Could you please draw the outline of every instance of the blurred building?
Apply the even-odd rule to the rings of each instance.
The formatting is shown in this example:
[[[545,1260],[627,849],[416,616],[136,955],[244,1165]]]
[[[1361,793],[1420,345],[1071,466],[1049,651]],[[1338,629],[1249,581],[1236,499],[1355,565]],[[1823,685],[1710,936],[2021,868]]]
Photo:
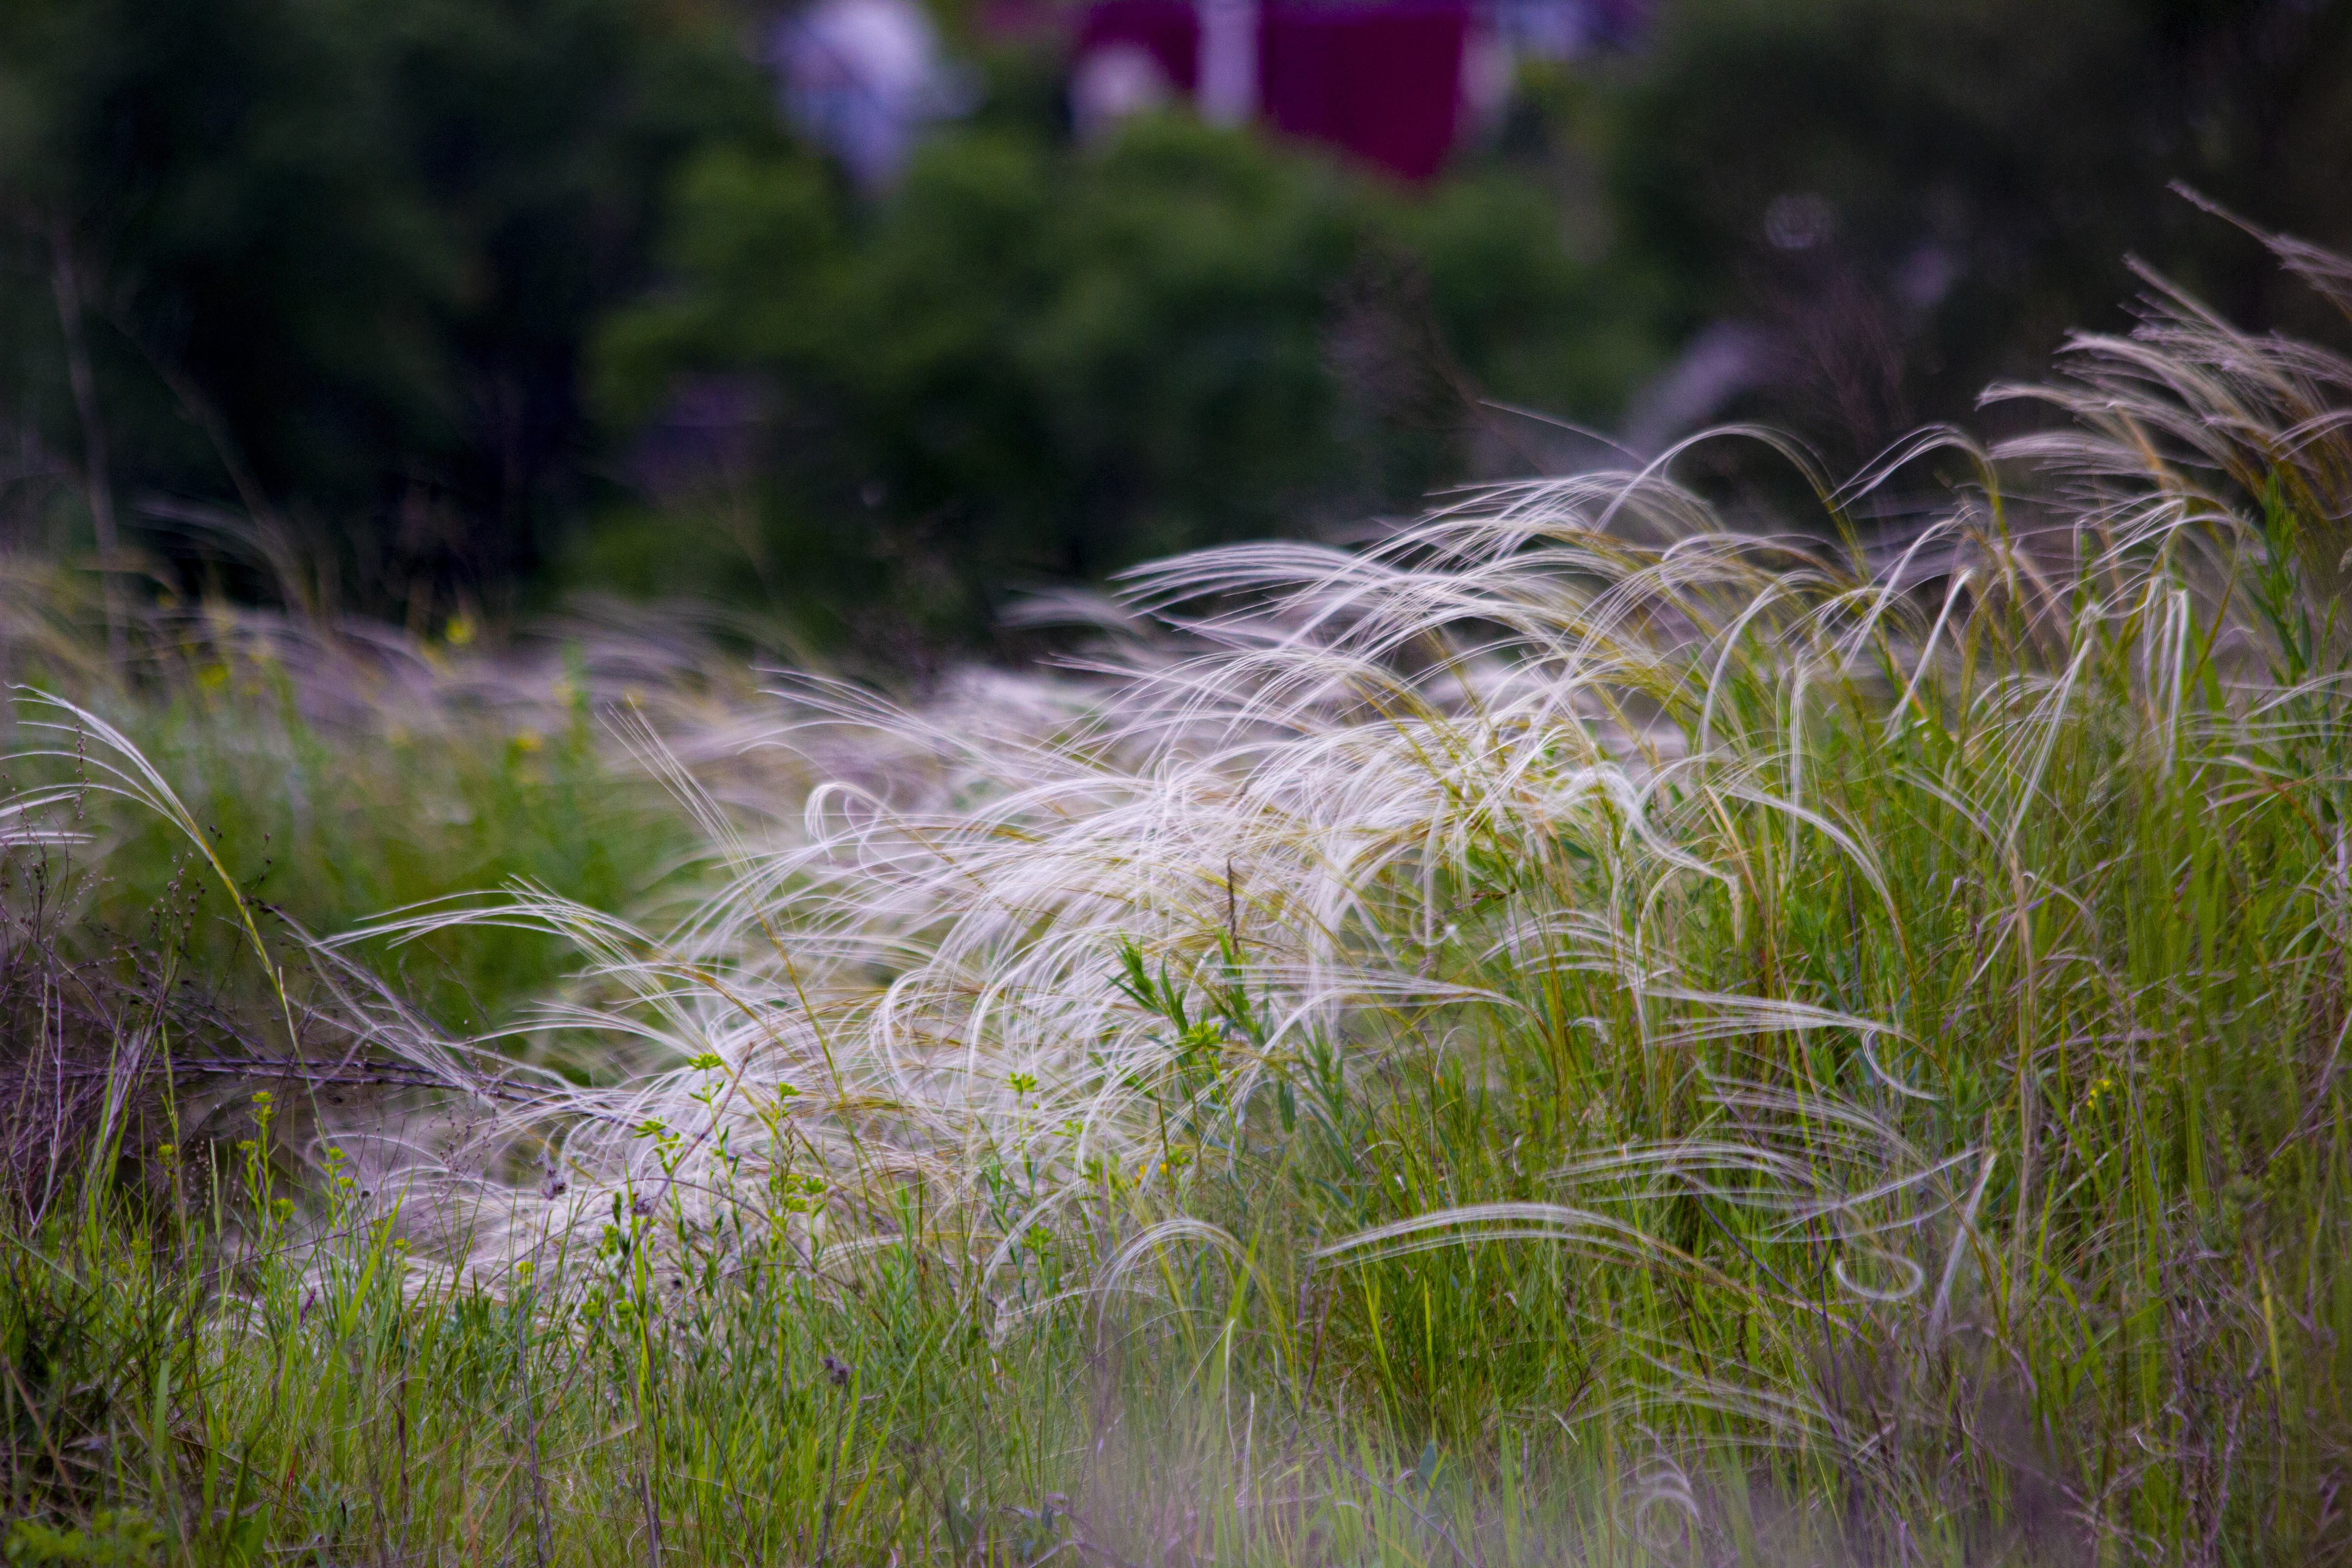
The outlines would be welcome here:
[[[1464,138],[1498,115],[1509,92],[1515,54],[1565,58],[1631,44],[1645,14],[1645,0],[1098,0],[1083,14],[1074,37],[1070,92],[1074,122],[1082,137],[1098,135],[1128,115],[1174,101],[1190,101],[1208,121],[1228,124],[1259,121],[1280,132],[1333,145],[1408,179],[1428,178]]]
[[[1069,100],[1076,133],[1092,141],[1135,113],[1184,102],[1214,124],[1262,123],[1276,132],[1335,146],[1409,180],[1430,177],[1465,138],[1498,118],[1509,93],[1515,57],[1569,58],[1631,45],[1646,17],[1649,0],[1097,0],[1074,15],[1045,0],[995,0],[980,13],[984,30],[1008,35],[1061,29],[1071,46]],[[768,48],[788,116],[803,132],[837,156],[861,187],[879,190],[893,181],[928,122],[966,111],[977,95],[969,73],[946,60],[936,28],[919,0],[813,0],[774,22]]]

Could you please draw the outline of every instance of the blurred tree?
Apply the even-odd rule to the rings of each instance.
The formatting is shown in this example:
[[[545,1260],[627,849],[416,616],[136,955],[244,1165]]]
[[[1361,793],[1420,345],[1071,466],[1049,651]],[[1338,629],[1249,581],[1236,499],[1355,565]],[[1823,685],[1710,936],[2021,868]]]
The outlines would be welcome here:
[[[600,310],[644,286],[656,196],[681,155],[711,134],[754,135],[768,120],[764,88],[722,12],[650,0],[18,0],[0,15],[0,331],[7,341],[0,398],[23,437],[72,468],[96,510],[108,489],[89,436],[101,428],[125,528],[225,517],[305,580],[274,586],[310,596],[340,583],[392,605],[428,589],[494,587],[531,564],[548,522],[578,491],[591,436],[575,395],[577,350]],[[71,395],[77,353],[91,366],[91,396]],[[63,278],[76,283],[80,316],[58,305]]]
[[[2352,239],[2352,5],[2334,0],[1675,0],[1664,12],[1653,55],[1627,72],[1605,129],[1612,204],[1630,241],[1670,277],[1685,330],[1717,316],[1750,324],[1748,407],[1797,426],[1850,461],[1920,419],[1960,414],[1990,378],[2039,372],[2069,327],[2111,324],[2133,287],[2122,258],[2143,254],[2242,319],[2274,320],[2286,302],[2258,248],[2165,191],[2179,179],[2261,222],[2342,247]]]
[[[844,209],[823,171],[796,154],[709,153],[681,181],[664,289],[607,325],[599,356],[602,406],[619,424],[657,414],[694,378],[733,372],[757,389],[760,453],[704,503],[740,516],[705,539],[752,540],[768,584],[786,583],[819,635],[873,638],[827,607],[880,605],[884,635],[921,638],[975,626],[993,588],[1025,578],[1096,577],[1150,555],[1219,540],[1292,531],[1417,501],[1429,488],[1475,469],[1486,391],[1587,415],[1609,408],[1645,347],[1637,312],[1611,308],[1596,273],[1563,250],[1557,215],[1527,184],[1492,175],[1411,195],[1259,138],[1172,117],[1139,121],[1097,153],[1000,128],[936,141],[879,211]],[[641,521],[639,569],[616,563],[627,525],[607,534],[593,571],[685,585],[675,533]]]

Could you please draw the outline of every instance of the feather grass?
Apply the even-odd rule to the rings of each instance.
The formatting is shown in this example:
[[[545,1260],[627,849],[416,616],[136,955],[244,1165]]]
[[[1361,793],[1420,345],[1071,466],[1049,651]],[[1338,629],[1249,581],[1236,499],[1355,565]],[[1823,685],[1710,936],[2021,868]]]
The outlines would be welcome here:
[[[2210,1561],[2339,1555],[2352,1295],[2343,1047],[2352,920],[2339,538],[2352,507],[2352,367],[2315,347],[2242,334],[2153,276],[2139,331],[2078,340],[2042,400],[2069,423],[1992,449],[1930,431],[1837,489],[1792,452],[1823,511],[1803,532],[1741,532],[1658,463],[1482,492],[1349,552],[1295,542],[1227,546],[1131,574],[1099,647],[1058,672],[972,672],[913,705],[831,679],[780,676],[767,715],[639,706],[617,733],[707,836],[715,891],[682,912],[623,914],[542,887],[386,917],[310,952],[517,927],[572,943],[582,969],[513,1036],[597,1040],[601,1060],[511,1066],[382,1003],[347,1005],[373,1055],[456,1090],[304,1236],[269,1230],[267,1171],[247,1177],[258,1270],[209,1344],[215,1429],[267,1435],[274,1539],[352,1540],[292,1478],[445,1556],[766,1555],[1183,1561]],[[436,1394],[442,1468],[385,1459],[384,1411],[417,1412],[406,1325],[432,1321],[463,1354],[506,1356],[524,1394]],[[255,1405],[264,1358],[314,1368],[334,1418]],[[450,1500],[439,1518],[360,1481],[382,1466]],[[2280,241],[2281,258],[2343,303],[2341,266]],[[559,1522],[547,1474],[602,1504]],[[83,730],[137,778],[128,735]]]

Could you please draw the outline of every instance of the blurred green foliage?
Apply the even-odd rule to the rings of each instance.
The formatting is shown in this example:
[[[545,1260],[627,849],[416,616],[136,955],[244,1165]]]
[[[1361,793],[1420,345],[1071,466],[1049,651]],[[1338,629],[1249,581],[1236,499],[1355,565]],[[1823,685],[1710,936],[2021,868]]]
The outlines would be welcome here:
[[[733,374],[759,413],[754,452],[702,505],[751,510],[751,524],[706,531],[723,550],[696,560],[665,526],[643,529],[644,580],[707,590],[732,573],[824,605],[887,607],[908,627],[938,633],[975,623],[992,588],[1026,578],[1092,578],[1157,553],[1415,505],[1427,489],[1475,468],[1490,395],[1589,416],[1606,414],[1649,350],[1639,319],[1595,266],[1570,259],[1554,206],[1531,184],[1498,171],[1408,193],[1264,139],[1171,116],[1138,122],[1100,151],[985,127],[938,138],[877,211],[845,206],[822,167],[794,151],[715,150],[683,176],[668,245],[669,287],[609,321],[599,342],[597,402],[617,424],[655,414],[686,376]]]
[[[65,361],[55,284],[61,268],[74,272],[126,526],[138,524],[144,497],[223,508],[336,562],[331,577],[394,603],[417,592],[417,573],[491,584],[531,569],[544,529],[582,501],[591,434],[575,397],[577,348],[602,310],[645,286],[657,195],[677,159],[711,136],[766,122],[765,85],[736,46],[732,19],[704,5],[599,0],[15,0],[0,13],[0,396],[26,446],[79,467],[84,448]]]

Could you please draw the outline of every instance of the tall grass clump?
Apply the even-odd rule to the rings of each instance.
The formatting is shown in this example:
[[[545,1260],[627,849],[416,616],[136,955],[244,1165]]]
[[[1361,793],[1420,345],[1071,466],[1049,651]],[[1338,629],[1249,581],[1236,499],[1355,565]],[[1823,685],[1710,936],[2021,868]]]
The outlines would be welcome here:
[[[724,889],[675,921],[635,920],[527,887],[494,907],[391,915],[350,940],[445,939],[491,921],[573,942],[584,968],[532,1023],[604,1047],[583,1071],[510,1068],[390,1005],[358,1003],[341,1026],[373,1072],[407,1072],[397,1104],[259,1116],[192,1201],[84,1224],[73,1268],[152,1271],[109,1299],[173,1302],[172,1353],[121,1406],[110,1479],[38,1504],[89,1531],[135,1507],[163,1550],[198,1562],[265,1548],[458,1561],[1392,1562],[2315,1562],[2345,1556],[2352,1300],[2344,1052],[2352,900],[2342,581],[2352,537],[2352,364],[2315,347],[2242,333],[2153,276],[2136,332],[2076,340],[2053,384],[1993,394],[2050,405],[2050,429],[1993,448],[1934,430],[1840,489],[1786,449],[1822,509],[1780,533],[1740,529],[1658,465],[1488,491],[1352,552],[1291,542],[1222,548],[1134,574],[1097,655],[1051,675],[977,674],[912,707],[814,679],[788,682],[764,746],[808,779],[796,820],[746,816],[697,784],[713,744],[686,720],[628,729],[703,828]],[[2352,268],[2280,240],[2284,263],[2352,313]]]

